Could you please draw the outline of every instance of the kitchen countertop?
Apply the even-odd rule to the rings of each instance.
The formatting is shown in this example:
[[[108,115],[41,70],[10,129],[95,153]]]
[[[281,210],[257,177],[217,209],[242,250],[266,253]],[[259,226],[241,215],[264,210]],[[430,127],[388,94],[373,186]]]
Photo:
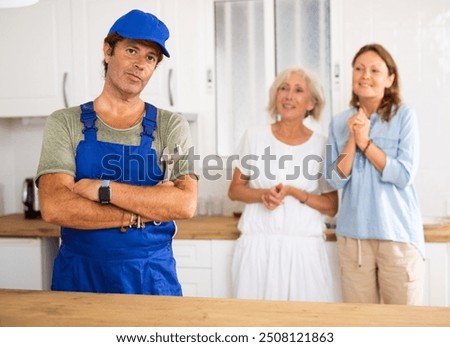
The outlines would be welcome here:
[[[85,326],[130,327],[156,326],[183,327],[231,327],[235,326],[246,327],[250,326],[261,327],[265,326],[294,327],[376,326],[383,327],[440,326],[450,326],[450,308],[390,305],[298,302],[179,297],[136,295],[60,292],[0,289],[0,327],[25,327],[60,326],[81,327]]]
[[[234,240],[238,238],[240,234],[236,227],[238,219],[233,217],[221,216],[209,217],[195,217],[189,220],[182,220],[176,221],[177,229],[176,239],[184,239],[207,240],[213,239],[218,240]],[[8,214],[10,215],[0,216],[0,237],[60,237],[60,228],[56,225],[48,223],[41,219],[25,219],[23,214]]]
[[[187,220],[180,220],[176,221],[178,229],[175,239],[191,240],[235,240],[239,237],[240,233],[237,228],[238,219],[232,216],[200,216]],[[11,214],[0,217],[0,237],[60,237],[59,226],[48,223],[40,219],[25,219],[23,214]],[[426,242],[450,242],[450,222],[437,225],[425,225],[425,238]],[[327,229],[324,233],[327,241],[335,241],[336,237],[333,229]]]

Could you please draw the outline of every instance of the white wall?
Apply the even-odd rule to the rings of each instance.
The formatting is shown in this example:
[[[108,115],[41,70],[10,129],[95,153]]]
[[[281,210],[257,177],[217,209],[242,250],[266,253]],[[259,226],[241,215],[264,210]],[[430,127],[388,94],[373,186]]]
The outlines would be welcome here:
[[[39,159],[44,123],[43,118],[3,119],[0,118],[0,215],[24,211],[21,199],[21,193],[23,180],[27,177],[34,177],[36,172]]]
[[[13,195],[12,187],[14,186],[13,169],[13,161],[11,141],[11,134],[9,130],[9,121],[5,119],[0,119],[0,215],[6,213],[6,211],[10,210],[10,206],[7,206],[6,197]]]

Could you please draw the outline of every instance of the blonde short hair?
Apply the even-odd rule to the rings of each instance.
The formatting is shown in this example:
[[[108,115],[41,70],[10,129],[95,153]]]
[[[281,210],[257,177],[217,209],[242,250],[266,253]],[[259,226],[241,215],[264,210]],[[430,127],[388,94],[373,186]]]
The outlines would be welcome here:
[[[277,76],[271,86],[269,92],[269,101],[267,109],[271,117],[275,117],[278,113],[276,102],[278,90],[282,83],[288,79],[291,75],[295,73],[305,80],[310,93],[316,104],[310,113],[317,121],[320,117],[322,112],[325,105],[325,101],[322,87],[318,81],[318,79],[312,73],[298,67],[292,67],[286,69],[279,74]]]

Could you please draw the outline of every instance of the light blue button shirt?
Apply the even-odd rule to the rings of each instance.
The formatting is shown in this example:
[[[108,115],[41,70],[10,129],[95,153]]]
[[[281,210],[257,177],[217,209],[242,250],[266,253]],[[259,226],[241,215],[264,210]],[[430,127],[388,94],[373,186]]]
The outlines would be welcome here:
[[[403,105],[389,122],[383,121],[377,113],[371,115],[370,121],[371,125],[369,135],[375,145],[383,150],[387,157],[384,170],[381,174],[361,152],[357,149],[351,174],[348,178],[342,179],[338,174],[336,168],[336,160],[347,142],[349,134],[347,123],[348,118],[358,112],[354,107],[332,118],[329,130],[329,146],[327,153],[331,158],[326,159],[326,178],[333,187],[342,190],[341,204],[337,220],[336,235],[360,239],[374,239],[389,240],[414,244],[425,257],[425,249],[423,227],[419,203],[413,182],[418,168],[419,158],[419,140],[418,129],[415,112],[410,108]]]

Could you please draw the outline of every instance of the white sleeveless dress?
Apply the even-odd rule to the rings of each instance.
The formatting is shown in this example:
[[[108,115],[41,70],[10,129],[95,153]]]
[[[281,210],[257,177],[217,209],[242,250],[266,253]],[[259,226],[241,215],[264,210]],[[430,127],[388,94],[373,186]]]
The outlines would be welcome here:
[[[332,260],[327,255],[326,246],[323,234],[324,226],[324,215],[291,197],[286,197],[283,204],[272,211],[266,209],[262,203],[247,204],[238,224],[241,235],[236,244],[232,266],[232,287],[234,297],[248,299],[289,300],[302,301],[335,302],[341,301],[340,285],[338,275],[337,254],[333,253]],[[322,193],[334,190],[325,181],[321,174],[325,158],[325,150],[326,138],[314,132],[306,143],[294,146],[285,144],[273,137],[270,125],[249,129],[244,135],[238,148],[239,160],[235,165],[244,175],[252,176],[248,185],[253,188],[269,188],[279,183],[294,186],[312,193]]]

